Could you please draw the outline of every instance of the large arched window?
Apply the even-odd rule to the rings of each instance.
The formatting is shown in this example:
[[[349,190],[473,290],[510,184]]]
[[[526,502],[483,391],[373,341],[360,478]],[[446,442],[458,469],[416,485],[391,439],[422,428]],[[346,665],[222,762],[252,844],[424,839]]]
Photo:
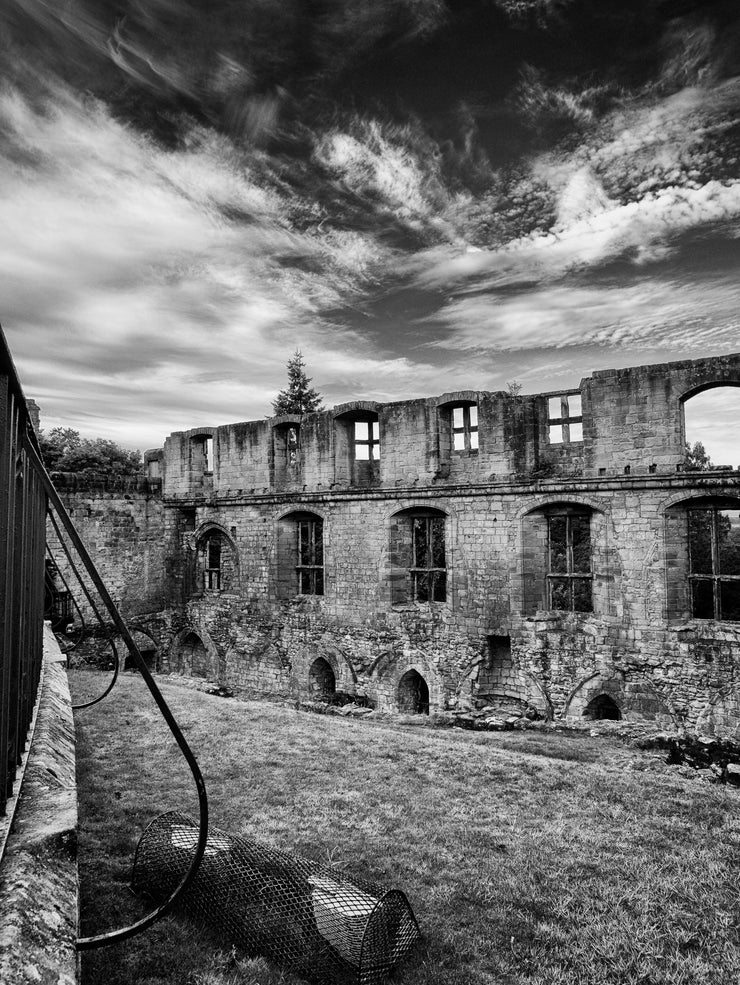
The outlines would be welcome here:
[[[740,425],[740,386],[717,385],[706,387],[685,399],[682,404],[684,435],[687,451],[686,467],[691,470],[722,466],[740,468],[740,449],[738,445],[737,436]],[[701,446],[697,453],[697,445]]]
[[[413,602],[432,603],[446,602],[447,597],[447,570],[445,538],[446,514],[436,509],[411,508],[395,514],[391,519],[390,546],[392,573],[392,600],[395,605]]]
[[[277,588],[279,597],[286,598],[298,595],[317,596],[324,596],[324,530],[323,519],[316,514],[306,511],[297,511],[280,518],[278,527]]]

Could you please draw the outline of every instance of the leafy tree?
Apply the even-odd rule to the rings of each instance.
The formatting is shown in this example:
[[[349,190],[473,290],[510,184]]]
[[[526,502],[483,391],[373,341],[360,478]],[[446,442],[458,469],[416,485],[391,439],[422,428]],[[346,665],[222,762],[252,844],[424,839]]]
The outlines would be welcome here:
[[[141,453],[123,448],[112,440],[101,438],[83,439],[75,429],[56,427],[46,433],[42,432],[39,439],[43,459],[49,471],[81,473],[95,473],[107,475],[131,475],[140,474],[143,469]]]
[[[689,442],[685,442],[685,465],[687,469],[696,470],[707,470],[711,468],[713,464],[701,441],[696,441],[692,447]]]
[[[274,415],[291,414],[303,414],[323,409],[321,394],[314,388],[310,387],[311,379],[306,376],[304,360],[300,351],[298,349],[287,364],[289,384],[287,388],[280,392],[272,404]]]

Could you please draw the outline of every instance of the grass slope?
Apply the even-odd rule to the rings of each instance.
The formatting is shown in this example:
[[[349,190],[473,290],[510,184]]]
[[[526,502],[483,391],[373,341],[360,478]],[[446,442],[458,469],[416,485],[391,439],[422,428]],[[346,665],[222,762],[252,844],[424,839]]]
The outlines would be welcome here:
[[[402,721],[365,722],[310,714],[277,705],[217,698],[164,682],[161,687],[198,758],[208,787],[213,825],[341,867],[357,877],[403,889],[408,894],[426,941],[399,977],[409,985],[734,985],[740,982],[740,791],[683,777],[656,757],[601,737],[556,733],[475,733],[412,727]],[[197,812],[191,780],[140,678],[125,674],[111,696],[100,705],[77,714],[82,929],[87,935],[113,928],[142,914],[142,906],[127,889],[134,849],[144,827],[160,812],[176,808]],[[296,980],[257,959],[246,959],[181,918],[171,917],[131,942],[83,955],[83,985],[288,985]],[[101,675],[77,670],[69,675],[77,698],[100,689]]]

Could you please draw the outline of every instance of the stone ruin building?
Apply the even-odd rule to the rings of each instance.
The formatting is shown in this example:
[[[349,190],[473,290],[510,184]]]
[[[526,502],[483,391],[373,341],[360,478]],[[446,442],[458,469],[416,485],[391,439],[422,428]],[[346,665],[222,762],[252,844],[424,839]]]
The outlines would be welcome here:
[[[365,697],[379,709],[421,713],[464,706],[535,710],[546,717],[651,719],[711,735],[740,738],[740,473],[731,468],[691,469],[685,455],[684,402],[707,388],[740,385],[740,354],[597,372],[572,389],[529,395],[469,390],[383,404],[359,400],[321,412],[177,432],[145,456],[148,478],[106,485],[63,474],[56,479],[75,521],[146,654],[160,671],[201,677],[256,692],[309,699],[341,691]]]

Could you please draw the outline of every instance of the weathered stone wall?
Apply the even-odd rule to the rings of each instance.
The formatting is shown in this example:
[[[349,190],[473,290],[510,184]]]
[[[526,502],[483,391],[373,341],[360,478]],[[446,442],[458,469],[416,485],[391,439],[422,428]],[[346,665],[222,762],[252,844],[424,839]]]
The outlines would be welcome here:
[[[227,685],[302,697],[311,692],[314,660],[325,659],[339,689],[365,695],[382,708],[399,707],[399,681],[412,669],[425,679],[432,710],[467,702],[529,705],[550,716],[581,716],[600,695],[611,699],[625,718],[657,718],[729,736],[740,728],[740,621],[691,618],[688,593],[687,504],[740,504],[740,473],[729,470],[686,471],[683,399],[713,385],[740,384],[740,354],[718,358],[595,373],[576,389],[527,396],[471,391],[382,405],[359,401],[321,413],[176,433],[167,440],[163,453],[147,452],[150,467],[162,475],[162,499],[151,492],[124,501],[106,492],[86,500],[82,489],[68,495],[138,629],[156,639],[162,666],[179,673],[205,673]],[[548,510],[588,517],[592,612],[548,610]],[[398,526],[414,513],[443,519],[447,597],[442,601],[414,602],[408,595],[412,574]],[[323,593],[296,595],[296,529],[301,521],[323,529]],[[221,589],[213,592],[203,583],[203,546],[214,534],[220,536],[224,561]],[[378,420],[380,461],[362,461],[354,451],[354,422]],[[477,432],[456,449],[452,409],[477,407]],[[299,460],[287,466],[285,428],[299,431]]]
[[[0,867],[0,981],[9,985],[34,985],[53,982],[57,985],[75,985],[77,978],[77,955],[75,946],[78,930],[77,799],[75,771],[75,734],[66,674],[56,641],[50,632],[44,632],[45,669],[37,720],[13,826]]]
[[[69,513],[109,592],[126,618],[133,619],[144,613],[153,613],[169,608],[178,586],[168,576],[167,512],[162,503],[159,481],[146,479],[107,479],[54,473],[53,481]],[[49,525],[48,542],[56,562],[88,621],[95,623],[89,602],[83,594],[60,546],[54,529]],[[101,605],[93,591],[96,604]]]

